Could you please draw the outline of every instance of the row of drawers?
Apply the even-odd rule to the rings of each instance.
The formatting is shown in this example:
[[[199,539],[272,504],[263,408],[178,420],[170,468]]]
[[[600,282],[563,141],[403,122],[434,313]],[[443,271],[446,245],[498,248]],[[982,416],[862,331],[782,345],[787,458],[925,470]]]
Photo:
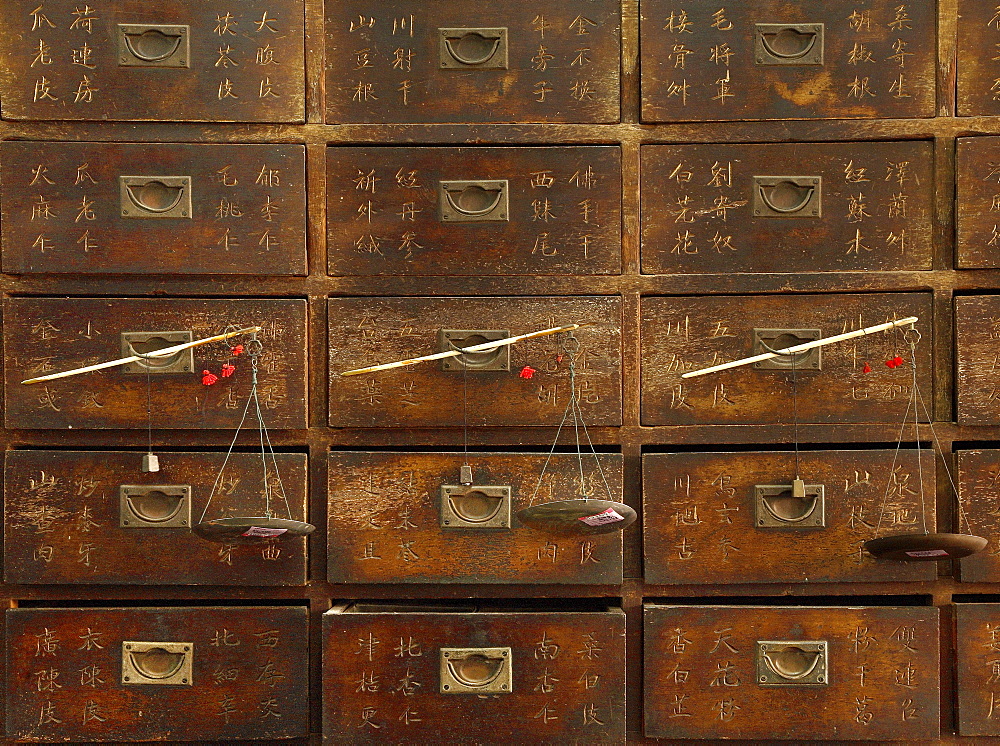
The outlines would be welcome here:
[[[611,454],[584,458],[582,468],[573,455],[553,454],[540,485],[544,453],[332,452],[327,458],[326,525],[307,511],[307,460],[305,454],[281,453],[276,458],[285,498],[272,506],[278,516],[320,523],[317,539],[326,543],[326,580],[336,583],[562,584],[619,585],[623,578],[621,533],[568,538],[523,525],[515,514],[527,505],[582,496],[607,500],[602,472],[613,500],[623,500],[622,456]],[[861,546],[877,536],[950,529],[947,519],[936,520],[935,458],[929,450],[899,450],[809,450],[798,455],[798,473],[807,484],[804,499],[791,496],[797,458],[789,451],[646,453],[641,484],[628,485],[628,495],[641,493],[645,581],[656,585],[934,581],[936,564],[874,561]],[[308,561],[305,541],[233,546],[206,543],[189,530],[202,519],[263,514],[259,454],[234,453],[219,478],[224,454],[204,452],[160,453],[161,472],[139,474],[140,453],[116,451],[13,451],[6,454],[4,581],[16,584],[244,585],[305,585]],[[1000,497],[1000,450],[958,450],[957,483],[962,514],[960,528],[990,539],[992,549],[961,561],[961,579],[966,582],[1000,582],[1000,526],[994,505]],[[459,483],[459,466],[472,465],[473,486]],[[217,476],[222,486],[208,504]]]
[[[235,12],[219,2],[192,4],[176,0],[140,9],[118,0],[96,0],[80,9],[74,0],[45,0],[39,3],[15,2],[0,49],[5,119],[304,122],[306,94],[304,0],[247,1]],[[503,7],[460,7],[444,2],[352,0],[326,4],[325,109],[328,123],[485,122],[618,122],[620,117],[621,5],[617,0],[572,0],[542,13],[524,1]],[[937,3],[873,0],[860,10],[852,0],[832,0],[818,7],[809,1],[755,0],[722,6],[714,0],[643,0],[639,3],[642,116],[644,121],[705,121],[739,119],[934,117],[936,111]],[[1000,40],[1000,20],[987,2],[959,1],[957,70],[959,115],[1000,114],[996,84],[1000,63],[981,52]]]
[[[0,144],[3,271],[11,274],[82,273],[303,275],[307,273],[306,172],[303,145],[57,143],[8,141]],[[479,147],[328,147],[325,160],[327,272],[336,276],[614,275],[622,272],[622,158],[618,146]],[[931,270],[935,233],[942,222],[934,204],[936,183],[952,176],[935,169],[933,143],[911,142],[649,145],[639,148],[641,270],[652,274]],[[959,138],[956,173],[957,267],[965,269],[999,267],[1000,137]]]
[[[506,742],[625,743],[625,618],[620,609],[526,611],[409,605],[345,604],[322,615],[322,699],[324,740],[337,743],[476,742],[484,729]],[[244,607],[17,609],[7,611],[7,734],[27,740],[259,739],[304,736],[309,733],[308,627],[305,607]],[[651,737],[827,740],[933,739],[939,735],[940,611],[932,607],[681,606],[650,603],[644,607],[644,733]],[[960,735],[997,735],[994,689],[1000,608],[995,604],[960,604],[950,608],[957,622],[956,650],[943,658],[959,670],[957,698]]]

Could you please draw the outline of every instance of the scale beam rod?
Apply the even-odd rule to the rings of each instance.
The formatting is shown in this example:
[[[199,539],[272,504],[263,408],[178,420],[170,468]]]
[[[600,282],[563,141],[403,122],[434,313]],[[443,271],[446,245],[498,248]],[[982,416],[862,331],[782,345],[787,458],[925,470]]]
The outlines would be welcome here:
[[[681,378],[685,379],[697,377],[787,355],[795,354],[819,347],[881,332],[902,326],[911,325],[918,321],[918,317],[908,317],[903,319],[884,323],[849,332],[804,343],[772,352],[768,352],[726,363],[682,374]]]
[[[262,328],[258,326],[251,326],[231,332],[225,333],[164,348],[141,355],[136,355],[82,367],[66,371],[29,379],[22,381],[22,384],[31,384],[70,377],[90,372],[119,366],[153,357],[166,357],[190,348],[214,342],[221,341],[240,335],[260,332]]]
[[[491,351],[502,346],[513,345],[517,342],[558,333],[572,331],[590,325],[589,323],[582,323],[545,329],[525,334],[488,342],[471,346],[399,361],[388,363],[342,372],[341,376],[346,377],[359,375],[410,366],[423,362],[461,356],[468,353]]]

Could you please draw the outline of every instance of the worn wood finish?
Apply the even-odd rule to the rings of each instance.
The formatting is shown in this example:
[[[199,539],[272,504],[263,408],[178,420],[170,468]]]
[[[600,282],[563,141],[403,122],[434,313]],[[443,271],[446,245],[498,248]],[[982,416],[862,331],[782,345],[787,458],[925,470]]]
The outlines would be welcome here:
[[[959,116],[1000,115],[1000,87],[996,84],[1000,77],[1000,61],[996,60],[995,45],[1000,43],[1000,16],[995,4],[984,3],[973,0],[958,0],[957,44],[958,48],[957,87],[957,112]]]
[[[504,611],[497,609],[410,608],[397,606],[360,605],[346,610],[335,609],[323,615],[323,730],[326,743],[446,742],[450,743],[525,742],[619,744],[625,738],[624,615],[618,608],[605,611]],[[510,648],[511,691],[506,694],[445,693],[441,691],[440,649],[461,648]]]
[[[4,541],[4,579],[10,583],[146,585],[304,585],[306,581],[305,541],[297,540],[254,545],[215,545],[199,538],[189,529],[200,520],[226,454],[159,452],[160,472],[143,474],[139,468],[141,452],[8,451],[5,462]],[[263,514],[265,501],[262,491],[260,453],[232,453],[205,518]],[[281,482],[287,497],[273,506],[277,516],[305,521],[306,458],[303,454],[276,454]],[[122,486],[189,486],[191,496],[179,502],[177,519],[170,518],[173,501],[154,495],[148,507],[140,494],[133,497],[134,508],[123,505]],[[137,522],[135,513],[170,523],[169,529]]]
[[[961,578],[963,582],[996,582],[1000,575],[1000,517],[996,508],[1000,485],[1000,451],[993,449],[959,450],[955,455],[957,487],[962,511],[962,531],[986,537],[991,541],[985,552],[961,560]]]
[[[305,149],[301,146],[4,142],[0,148],[0,196],[3,224],[3,269],[9,273],[147,273],[306,275],[305,228]]]
[[[869,270],[930,270],[933,234],[933,156],[931,143],[900,143],[831,143],[727,145],[653,145],[641,147],[642,243],[642,271],[648,273],[801,272]]]
[[[532,498],[547,457],[542,454],[481,453],[421,453],[333,452],[329,461],[329,499],[327,537],[328,579],[332,582],[373,583],[530,583],[621,584],[621,533],[561,538],[522,525],[515,513],[529,504],[587,496],[609,499],[593,456],[584,458],[582,489],[577,457],[566,454],[553,454],[537,493]],[[509,487],[510,500],[497,499],[497,509],[509,517],[504,526],[479,527],[455,521],[454,510],[467,517],[487,516],[492,505],[463,507],[458,468],[466,462],[473,467],[474,485]],[[617,454],[600,454],[601,466],[611,491],[611,499],[621,501],[622,459]],[[450,499],[441,491],[447,484],[455,488],[455,510],[441,504]]]
[[[503,7],[459,5],[442,0],[390,0],[378,3],[367,0],[352,0],[326,6],[326,119],[328,123],[431,122],[619,122],[619,65],[621,6],[612,0],[574,0],[540,11],[530,4]]]
[[[298,737],[307,734],[309,706],[305,679],[308,651],[307,611],[304,607],[221,606],[166,608],[40,608],[7,610],[7,735],[30,741],[118,741],[218,739],[243,740]],[[191,647],[191,683],[158,685],[124,682],[125,642],[188,643]],[[167,672],[171,660],[159,663],[160,671]]]
[[[963,736],[1000,736],[1000,727],[996,724],[994,714],[996,708],[995,673],[997,654],[1000,650],[1000,606],[992,603],[963,603],[956,606],[955,615],[957,649],[956,654],[956,665],[958,673],[957,692],[958,715],[957,720],[958,733]]]
[[[956,261],[958,267],[963,269],[1000,267],[998,222],[995,214],[1000,208],[1000,186],[995,185],[1000,179],[998,164],[1000,158],[1000,138],[993,137],[957,138],[956,178],[957,186],[956,213],[957,233]]]
[[[331,148],[327,157],[328,245],[329,272],[333,275],[572,275],[615,274],[621,272],[621,150],[611,147],[477,148]],[[464,223],[451,205],[463,206],[468,199],[470,209],[496,207],[480,218]],[[444,182],[495,182],[491,183],[454,185],[445,190]]]
[[[937,568],[931,563],[876,562],[861,546],[865,541],[880,536],[918,532],[935,530],[934,454],[923,450],[919,465],[915,450],[901,450],[894,465],[894,450],[856,451],[837,450],[801,452],[798,473],[807,485],[807,499],[797,502],[789,493],[796,473],[796,454],[787,452],[645,454],[643,458],[643,518],[645,578],[655,584],[712,583],[791,583],[934,580]],[[759,485],[787,485],[789,495],[762,503],[754,488]],[[813,499],[818,485],[824,487],[822,499]]]
[[[650,122],[812,118],[890,118],[934,116],[935,106],[935,2],[899,4],[896,0],[872,0],[862,8],[846,0],[835,0],[819,5],[809,1],[757,0],[723,6],[713,0],[693,0],[680,7],[668,0],[646,0],[641,5],[642,119]],[[771,24],[772,28],[758,29],[757,24]]]
[[[451,298],[417,299],[397,298],[333,299],[329,300],[329,424],[333,427],[451,427],[462,425],[464,386],[468,392],[468,423],[475,426],[523,425],[558,425],[566,408],[569,359],[564,353],[564,335],[529,340],[510,347],[509,371],[445,370],[432,363],[366,376],[339,378],[337,372],[446,349],[438,345],[438,330],[508,330],[511,335],[571,323],[592,324],[573,333],[580,343],[576,364],[578,395],[587,426],[616,426],[621,424],[621,304],[619,298],[581,298]],[[530,379],[518,375],[525,365],[537,371]],[[484,362],[495,356],[485,353]]]
[[[5,119],[38,120],[123,120],[237,122],[304,122],[304,4],[302,0],[247,0],[234,9],[217,2],[197,3],[169,0],[152,5],[141,0],[96,0],[83,6],[71,0],[47,0],[40,5],[16,0],[8,5],[6,32],[0,40],[0,86],[5,94],[1,110]]]
[[[642,397],[642,422],[649,425],[791,422],[792,370],[759,370],[753,365],[681,383],[681,373],[754,354],[753,343],[752,329],[819,329],[822,336],[849,331],[893,318],[918,316],[925,338],[917,350],[918,381],[926,401],[932,397],[930,297],[925,294],[734,296],[642,299],[641,331],[643,352]],[[802,422],[902,422],[911,385],[910,352],[899,331],[894,330],[822,349],[821,370],[800,369],[796,370],[797,416]],[[907,362],[895,369],[887,369],[883,362],[898,355]],[[872,366],[872,373],[862,372],[866,361]]]
[[[5,420],[8,427],[43,428],[144,428],[147,399],[147,376],[142,372],[127,373],[123,367],[87,374],[86,379],[73,378],[25,387],[20,382],[28,377],[117,358],[122,353],[122,332],[191,331],[193,340],[221,332],[228,326],[262,325],[259,394],[268,428],[304,428],[306,420],[305,383],[305,300],[104,299],[8,298],[4,302]],[[209,387],[202,384],[202,371],[208,369],[218,377],[222,365],[231,361],[230,343],[193,348],[193,371],[150,375],[149,393],[154,428],[236,428],[252,384],[248,358],[236,359],[237,373]]]
[[[1000,404],[991,371],[991,363],[997,354],[1000,331],[995,328],[1000,316],[1000,295],[984,295],[968,297],[957,297],[954,301],[954,309],[956,344],[956,371],[957,413],[958,423],[965,425],[984,425],[1000,423]]]
[[[939,735],[938,673],[939,669],[939,610],[927,607],[857,607],[674,606],[646,604],[644,616],[646,735],[669,738],[784,739],[809,740],[931,740]],[[823,684],[758,685],[757,641],[824,642],[827,650],[827,681]],[[797,663],[783,670],[797,670]]]

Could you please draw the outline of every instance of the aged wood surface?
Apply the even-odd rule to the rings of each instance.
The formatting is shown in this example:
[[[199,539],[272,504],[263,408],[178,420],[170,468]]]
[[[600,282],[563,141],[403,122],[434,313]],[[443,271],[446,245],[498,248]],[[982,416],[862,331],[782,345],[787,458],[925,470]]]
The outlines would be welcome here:
[[[956,376],[957,416],[959,424],[972,425],[994,424],[1000,422],[1000,403],[997,398],[998,392],[990,371],[997,354],[998,334],[997,325],[1000,321],[1000,296],[994,295],[955,298],[954,311],[956,342]]]
[[[964,603],[956,606],[955,614],[957,633],[956,667],[958,671],[957,692],[957,724],[959,734],[963,736],[1000,736],[1000,729],[995,722],[994,714],[997,704],[997,696],[995,691],[997,655],[1000,650],[1000,609],[995,603]]]
[[[956,263],[959,268],[1000,268],[998,249],[1000,237],[995,213],[1000,209],[1000,171],[997,164],[1000,159],[1000,139],[993,137],[974,137],[957,139],[956,180],[957,184],[956,207],[957,252]]]
[[[996,84],[1000,76],[1000,63],[995,52],[996,44],[1000,43],[1000,11],[995,4],[973,0],[958,0],[958,11],[960,18],[957,28],[958,65],[957,112],[959,116],[984,115],[1000,115],[1000,87]]]
[[[964,514],[960,516],[964,530],[989,538],[990,544],[984,552],[961,560],[961,579],[967,582],[996,582],[1000,574],[999,542],[1000,516],[997,509],[1000,485],[1000,451],[989,448],[971,450],[960,450],[955,453],[956,470],[955,474],[961,507]]]

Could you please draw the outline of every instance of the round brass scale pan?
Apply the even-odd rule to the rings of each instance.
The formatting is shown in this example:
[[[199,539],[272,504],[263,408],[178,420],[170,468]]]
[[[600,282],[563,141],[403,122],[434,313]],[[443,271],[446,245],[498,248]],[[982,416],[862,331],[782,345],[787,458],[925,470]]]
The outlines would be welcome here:
[[[205,540],[220,543],[242,544],[257,543],[271,539],[287,539],[301,537],[313,532],[316,527],[305,522],[259,516],[260,517],[231,517],[205,521],[194,526],[191,530]]]
[[[981,552],[987,545],[989,540],[974,535],[947,533],[930,533],[926,534],[906,534],[879,538],[865,542],[864,546],[867,551],[876,558],[911,562],[922,561],[939,561],[957,559]]]
[[[588,535],[608,533],[619,531],[632,524],[637,518],[637,513],[626,504],[600,499],[571,499],[548,502],[527,507],[517,511],[516,516],[525,525],[554,534],[565,535]],[[622,519],[596,525],[589,525],[581,519],[596,516],[610,509],[614,510]]]

